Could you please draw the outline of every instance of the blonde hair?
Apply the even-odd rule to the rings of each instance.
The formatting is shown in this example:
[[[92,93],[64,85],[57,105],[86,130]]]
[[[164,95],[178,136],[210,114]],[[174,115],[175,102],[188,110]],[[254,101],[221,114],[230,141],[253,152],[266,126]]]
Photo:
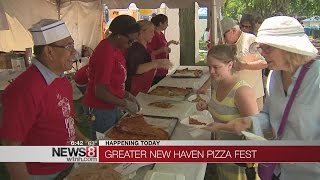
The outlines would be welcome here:
[[[151,21],[145,20],[141,20],[136,23],[138,23],[140,27],[140,31],[143,31],[148,29],[149,28],[154,26],[154,25]]]
[[[299,54],[283,50],[282,51],[284,52],[285,56],[285,61],[288,63],[290,70],[294,71],[297,67],[304,64],[308,62],[312,59],[313,59],[313,57]]]
[[[214,46],[208,51],[207,58],[211,57],[212,58],[216,59],[222,63],[227,64],[231,62],[233,62],[232,71],[232,73],[236,72],[235,63],[237,61],[236,54],[237,50],[236,45],[232,45],[224,44],[222,45],[218,45]]]

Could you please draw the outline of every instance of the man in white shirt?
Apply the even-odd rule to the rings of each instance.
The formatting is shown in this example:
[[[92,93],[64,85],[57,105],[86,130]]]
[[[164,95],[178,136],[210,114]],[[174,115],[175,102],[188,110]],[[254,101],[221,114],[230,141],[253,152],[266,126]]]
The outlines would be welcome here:
[[[239,60],[237,65],[240,70],[237,74],[241,80],[245,80],[246,82],[250,84],[254,91],[257,98],[257,103],[260,111],[263,107],[263,100],[264,92],[262,76],[262,69],[267,68],[267,63],[257,54],[253,54],[249,53],[249,49],[250,45],[254,42],[256,37],[252,34],[242,32],[239,27],[232,18],[225,17],[221,21],[221,28],[224,40],[226,44],[235,44],[237,47],[237,56]],[[205,83],[198,91],[198,93],[205,93],[209,87],[211,83],[210,77]]]

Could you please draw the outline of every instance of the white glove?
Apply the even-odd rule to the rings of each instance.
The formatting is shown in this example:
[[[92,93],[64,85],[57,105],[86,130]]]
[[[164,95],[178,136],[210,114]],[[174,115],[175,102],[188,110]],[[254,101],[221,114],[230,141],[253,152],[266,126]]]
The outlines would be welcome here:
[[[127,91],[128,97],[126,97],[126,99],[137,104],[138,108],[138,112],[141,108],[141,107],[135,96],[128,92]]]
[[[127,99],[124,99],[126,103],[127,104],[123,107],[124,111],[126,111],[131,114],[134,114],[138,112],[139,110],[139,109],[138,105],[134,102]]]

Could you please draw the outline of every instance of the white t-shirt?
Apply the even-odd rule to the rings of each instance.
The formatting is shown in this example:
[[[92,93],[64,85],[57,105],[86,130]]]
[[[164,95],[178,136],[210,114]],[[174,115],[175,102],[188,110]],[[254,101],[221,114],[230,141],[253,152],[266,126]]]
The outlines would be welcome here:
[[[257,98],[264,96],[264,92],[262,76],[262,70],[242,70],[236,73],[241,80],[245,80],[253,89]],[[237,48],[237,56],[240,56],[249,52],[249,48],[251,44],[255,41],[256,36],[255,36],[252,34],[242,32],[238,40],[235,44]]]

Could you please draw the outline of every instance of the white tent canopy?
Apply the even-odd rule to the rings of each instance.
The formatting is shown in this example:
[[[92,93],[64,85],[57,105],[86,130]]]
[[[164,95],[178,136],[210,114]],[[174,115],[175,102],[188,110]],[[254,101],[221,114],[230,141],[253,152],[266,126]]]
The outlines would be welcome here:
[[[79,1],[67,0],[5,0],[0,0],[0,10],[2,9],[5,11],[0,11],[0,21],[5,23],[0,23],[0,51],[23,50],[27,47],[32,47],[32,42],[30,33],[27,30],[35,23],[41,19],[46,18],[56,19],[60,18],[65,21],[75,41],[78,48],[83,44],[87,45],[93,48],[99,43],[101,36],[101,16],[102,4],[106,4],[109,9],[129,8],[130,3],[135,3],[138,8],[156,8],[160,7],[161,3],[165,3],[170,8],[179,8],[192,7],[196,1],[201,6],[212,6],[221,7],[221,5],[224,0],[83,0]]]
[[[138,8],[144,8],[149,9],[161,7],[159,6],[163,3],[164,3],[170,8],[183,8],[192,7],[195,2],[197,2],[198,3],[200,7],[209,7],[210,5],[210,0],[102,0],[104,4],[105,4],[111,9],[123,8],[127,8],[130,4],[131,3],[135,3]],[[221,7],[223,0],[216,0],[217,6],[220,7]]]

